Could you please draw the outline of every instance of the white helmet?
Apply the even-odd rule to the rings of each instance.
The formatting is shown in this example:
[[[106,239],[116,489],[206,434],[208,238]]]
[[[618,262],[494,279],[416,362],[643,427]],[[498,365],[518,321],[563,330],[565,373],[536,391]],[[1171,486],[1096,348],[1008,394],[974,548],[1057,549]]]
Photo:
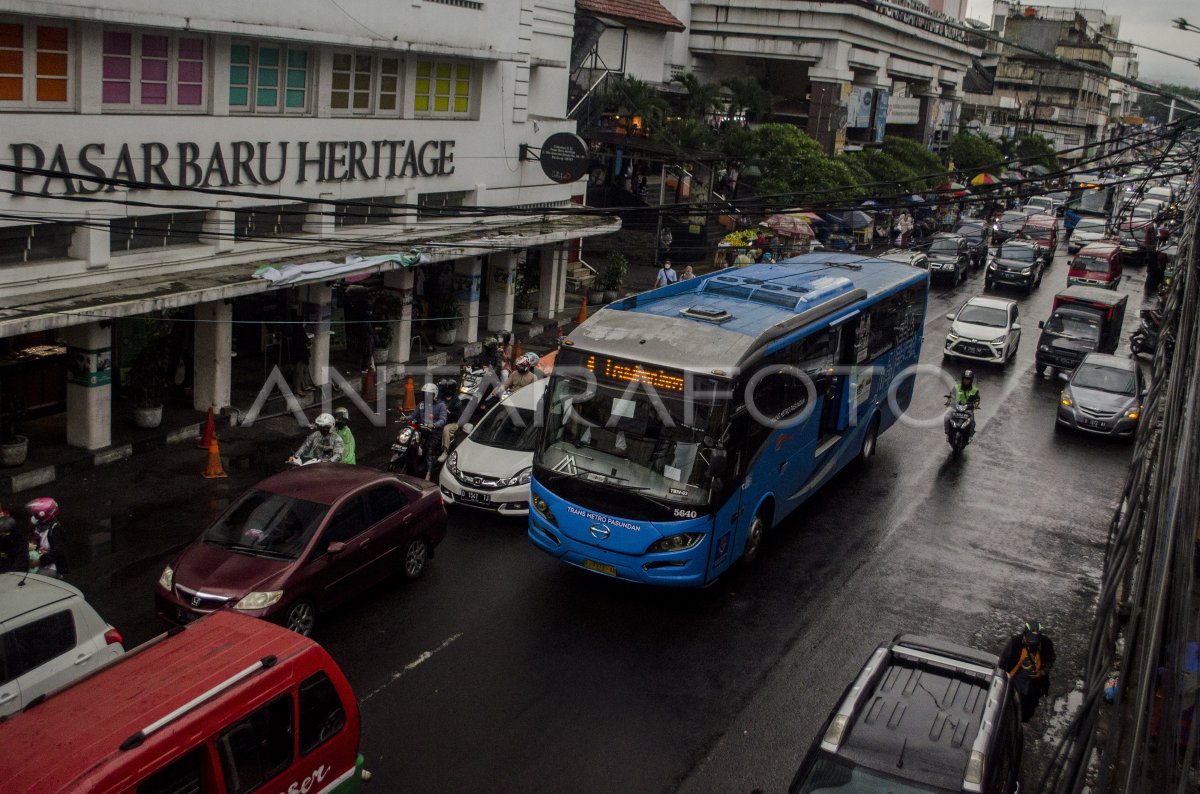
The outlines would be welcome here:
[[[323,427],[332,428],[334,425],[334,419],[332,415],[328,413],[322,413],[315,418],[314,425],[319,428]]]
[[[422,390],[423,393],[431,395],[436,396],[438,392],[438,388],[436,384],[428,382],[423,385]]]

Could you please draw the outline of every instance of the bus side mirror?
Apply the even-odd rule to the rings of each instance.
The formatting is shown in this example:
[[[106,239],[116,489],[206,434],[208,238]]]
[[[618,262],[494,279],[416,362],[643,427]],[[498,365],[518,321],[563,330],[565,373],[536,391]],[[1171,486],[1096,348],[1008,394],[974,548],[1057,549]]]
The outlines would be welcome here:
[[[726,473],[728,466],[728,461],[727,454],[724,450],[714,449],[709,452],[709,456],[707,473],[709,477],[716,478],[723,478]]]

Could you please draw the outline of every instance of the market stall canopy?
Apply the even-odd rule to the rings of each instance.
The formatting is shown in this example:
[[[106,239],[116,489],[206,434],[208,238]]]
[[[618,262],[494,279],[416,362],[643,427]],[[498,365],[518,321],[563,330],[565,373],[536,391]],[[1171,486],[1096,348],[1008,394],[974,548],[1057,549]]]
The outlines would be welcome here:
[[[1039,164],[1029,165],[1023,168],[1028,173],[1037,176],[1043,176],[1049,172],[1048,168]]]
[[[869,227],[873,222],[872,216],[860,210],[851,210],[851,211],[843,213],[838,216],[843,224],[852,229],[859,229]]]
[[[946,193],[956,196],[963,196],[968,193],[966,186],[961,183],[951,181],[941,185],[937,189],[939,192]]]
[[[1000,180],[996,177],[987,173],[982,173],[977,175],[970,180],[970,184],[975,186],[997,184]]]
[[[807,219],[787,214],[775,214],[768,219],[764,224],[776,234],[785,236],[800,237],[815,237],[815,234]]]

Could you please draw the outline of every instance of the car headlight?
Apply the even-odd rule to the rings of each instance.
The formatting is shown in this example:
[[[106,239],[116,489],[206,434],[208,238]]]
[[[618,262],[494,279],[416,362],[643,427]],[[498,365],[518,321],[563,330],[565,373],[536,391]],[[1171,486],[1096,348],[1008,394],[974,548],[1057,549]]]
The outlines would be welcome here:
[[[1028,267],[1030,268],[1026,268],[1022,269],[1021,274],[1027,276],[1031,274],[1032,272],[1032,267]]]
[[[536,494],[532,494],[530,500],[531,505],[543,518],[556,527],[558,526],[556,518],[546,502],[543,498]]]
[[[1051,352],[1052,348],[1048,345],[1039,345],[1039,351],[1042,352]]]
[[[450,453],[446,462],[446,466],[453,475],[458,476],[459,474],[457,451],[455,451]]]
[[[994,272],[998,270],[997,266],[995,262],[990,262],[988,266],[988,270]]]
[[[990,345],[997,348],[1002,347],[1006,344],[1006,338],[1002,337],[1001,338],[993,340],[989,342]]]
[[[697,545],[704,537],[704,533],[681,533],[659,539],[648,548],[647,553],[658,553],[679,551],[689,549]]]
[[[949,343],[955,343],[961,340],[961,336],[952,330],[947,333],[946,341]]]
[[[234,605],[234,609],[241,610],[257,610],[266,608],[279,602],[283,594],[282,590],[274,591],[257,591],[249,593],[240,600]]]
[[[1127,411],[1125,415],[1128,419],[1137,420],[1139,416],[1139,409],[1135,408]]]
[[[168,591],[172,590],[173,586],[173,570],[168,564],[163,570],[158,581],[159,586]]]
[[[1060,403],[1064,406],[1070,407],[1073,403],[1068,395],[1065,391],[1060,394]]]
[[[499,480],[497,484],[501,487],[508,487],[527,484],[530,483],[532,467],[527,467],[508,478]]]

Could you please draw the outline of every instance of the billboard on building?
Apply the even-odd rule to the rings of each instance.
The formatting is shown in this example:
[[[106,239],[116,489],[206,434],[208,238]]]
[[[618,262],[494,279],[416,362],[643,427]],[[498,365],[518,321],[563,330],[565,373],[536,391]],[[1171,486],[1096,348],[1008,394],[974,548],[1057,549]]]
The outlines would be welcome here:
[[[882,143],[885,136],[888,119],[890,92],[888,89],[876,89],[876,99],[872,124],[874,128],[874,141],[877,143]]]
[[[847,128],[867,128],[871,126],[872,120],[872,113],[876,91],[873,87],[852,86],[847,106]]]
[[[887,107],[886,120],[888,124],[913,125],[919,123],[920,109],[920,99],[913,97],[904,97],[892,96]]]

